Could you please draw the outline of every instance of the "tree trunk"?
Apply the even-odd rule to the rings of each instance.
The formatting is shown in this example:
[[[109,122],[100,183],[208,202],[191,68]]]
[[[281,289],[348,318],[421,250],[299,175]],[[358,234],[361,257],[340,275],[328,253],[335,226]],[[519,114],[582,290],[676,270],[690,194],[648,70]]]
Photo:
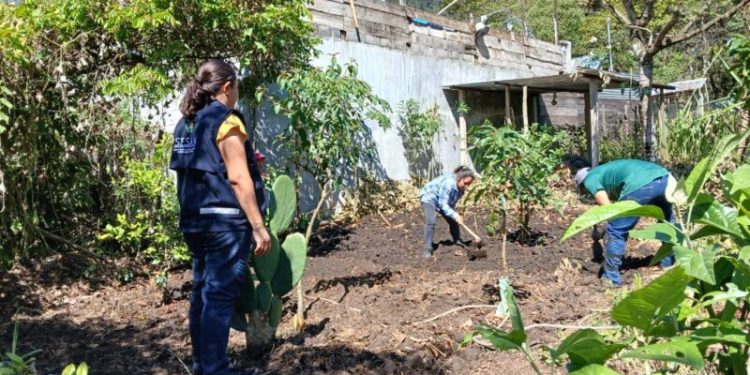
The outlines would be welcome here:
[[[330,181],[326,181],[322,186],[321,195],[318,203],[310,218],[306,231],[305,238],[307,243],[309,244],[316,220],[323,205],[329,194],[332,190],[330,187]],[[302,332],[305,326],[304,315],[304,311],[305,307],[304,302],[304,297],[302,284],[302,280],[300,280],[297,286],[297,312],[293,320],[293,326],[297,332]]]
[[[656,161],[654,146],[655,144],[655,136],[653,124],[653,109],[651,103],[651,89],[653,77],[653,57],[648,55],[641,58],[640,63],[640,72],[639,83],[641,95],[640,102],[640,111],[641,123],[643,124],[645,135],[645,156],[648,161]]]

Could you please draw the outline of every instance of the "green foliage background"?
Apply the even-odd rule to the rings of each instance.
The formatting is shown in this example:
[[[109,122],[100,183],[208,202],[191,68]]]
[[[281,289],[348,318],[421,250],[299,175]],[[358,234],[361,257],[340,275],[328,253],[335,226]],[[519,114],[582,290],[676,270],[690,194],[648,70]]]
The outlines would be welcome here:
[[[134,168],[140,160],[154,162],[154,145],[165,139],[154,123],[140,124],[142,109],[166,99],[173,90],[192,77],[200,63],[207,58],[231,58],[247,73],[241,84],[242,91],[253,93],[261,83],[274,81],[281,72],[306,67],[317,41],[310,36],[309,14],[303,2],[295,0],[245,1],[218,0],[206,1],[189,0],[167,1],[154,0],[112,1],[78,0],[29,0],[17,5],[0,4],[0,211],[0,263],[5,265],[47,253],[89,247],[96,244],[96,232],[106,223],[114,223],[118,213],[129,216],[132,212],[118,203],[117,186],[123,176],[154,178],[152,182],[162,181],[160,176],[134,176]],[[162,199],[143,202],[145,211],[155,212],[166,203]]]

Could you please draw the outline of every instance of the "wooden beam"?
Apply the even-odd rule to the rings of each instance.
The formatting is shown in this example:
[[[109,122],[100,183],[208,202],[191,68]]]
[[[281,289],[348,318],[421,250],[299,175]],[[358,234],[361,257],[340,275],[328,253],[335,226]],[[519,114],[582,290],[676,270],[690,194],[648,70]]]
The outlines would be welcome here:
[[[528,133],[529,122],[528,105],[527,100],[528,102],[528,86],[523,86],[522,108],[523,120],[523,133],[526,134]]]
[[[505,120],[505,124],[508,125],[512,125],[513,121],[511,115],[511,107],[510,94],[511,96],[510,86],[506,85],[505,88]]]
[[[697,106],[697,112],[698,116],[704,116],[704,112],[705,100],[703,92],[703,90],[699,88],[697,98],[697,103],[696,108]]]
[[[463,112],[459,112],[459,124],[460,146],[460,159],[461,165],[468,165],[467,138],[467,129],[465,115]],[[459,98],[459,103],[465,103],[465,90],[458,90]]]
[[[592,167],[599,165],[599,128],[598,124],[599,120],[597,102],[598,104],[598,96],[599,82],[590,81],[589,84],[589,88],[588,92],[584,94],[586,132],[587,138],[588,154]]]

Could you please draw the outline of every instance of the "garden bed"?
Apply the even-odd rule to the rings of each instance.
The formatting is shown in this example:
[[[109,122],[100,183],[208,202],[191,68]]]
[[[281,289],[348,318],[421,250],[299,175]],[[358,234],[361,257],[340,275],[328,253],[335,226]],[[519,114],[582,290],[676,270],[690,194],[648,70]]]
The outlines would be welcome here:
[[[519,353],[497,353],[475,345],[458,352],[457,345],[476,322],[502,323],[490,306],[498,303],[497,281],[500,273],[499,239],[485,239],[488,258],[469,261],[459,248],[445,244],[449,238],[447,225],[439,219],[435,242],[443,242],[431,260],[421,259],[422,216],[419,210],[396,215],[366,217],[354,226],[325,226],[313,242],[303,283],[307,298],[307,325],[303,334],[288,334],[296,298],[285,299],[280,338],[272,352],[254,359],[244,351],[244,336],[234,331],[229,342],[233,364],[246,367],[254,366],[275,374],[366,374],[416,373],[527,374],[532,371]],[[41,374],[58,373],[66,363],[86,361],[96,374],[187,374],[184,364],[190,364],[190,343],[187,327],[190,270],[175,271],[169,279],[170,304],[162,304],[162,291],[144,277],[127,284],[111,283],[95,288],[83,281],[62,286],[49,277],[65,277],[65,262],[48,262],[45,267],[18,269],[1,277],[0,310],[3,314],[0,335],[4,349],[13,335],[11,317],[18,303],[30,308],[19,313],[21,353],[40,348],[36,365]],[[537,212],[531,226],[544,235],[544,244],[532,247],[508,243],[509,275],[527,325],[543,323],[584,325],[606,323],[606,312],[614,294],[600,283],[592,244],[586,233],[560,245],[559,238],[573,218],[582,212],[582,207],[571,207],[561,215],[553,211]],[[630,283],[634,270],[644,275],[657,271],[644,265],[655,246],[630,242],[624,281]],[[531,347],[556,343],[566,334],[558,329],[540,328],[530,330]],[[466,214],[468,224],[483,231],[486,214]],[[452,309],[470,305],[486,306],[464,309],[425,323],[420,323]]]

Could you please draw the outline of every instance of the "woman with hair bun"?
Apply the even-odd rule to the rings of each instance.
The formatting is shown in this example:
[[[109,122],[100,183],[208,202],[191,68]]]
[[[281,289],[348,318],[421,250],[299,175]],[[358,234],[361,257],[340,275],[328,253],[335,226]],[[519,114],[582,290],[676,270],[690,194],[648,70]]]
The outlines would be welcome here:
[[[459,225],[463,223],[463,219],[455,210],[455,206],[464,194],[467,187],[471,185],[478,176],[471,168],[464,166],[459,166],[454,171],[434,179],[420,190],[420,201],[425,217],[423,258],[430,258],[434,249],[432,244],[436,222],[437,213],[441,214],[448,224],[454,244],[463,246],[464,242],[460,239],[460,230]]]
[[[238,82],[235,70],[229,63],[221,60],[209,60],[201,65],[196,76],[188,85],[180,108],[183,116],[176,126],[170,168],[177,172],[177,188],[180,207],[180,227],[192,256],[193,284],[189,315],[189,326],[192,344],[193,373],[202,375],[229,374],[229,360],[226,352],[232,314],[247,272],[247,261],[251,247],[257,255],[263,255],[270,250],[270,237],[264,225],[262,208],[265,203],[263,182],[255,158],[255,153],[246,131],[243,116],[235,109],[238,99]]]

